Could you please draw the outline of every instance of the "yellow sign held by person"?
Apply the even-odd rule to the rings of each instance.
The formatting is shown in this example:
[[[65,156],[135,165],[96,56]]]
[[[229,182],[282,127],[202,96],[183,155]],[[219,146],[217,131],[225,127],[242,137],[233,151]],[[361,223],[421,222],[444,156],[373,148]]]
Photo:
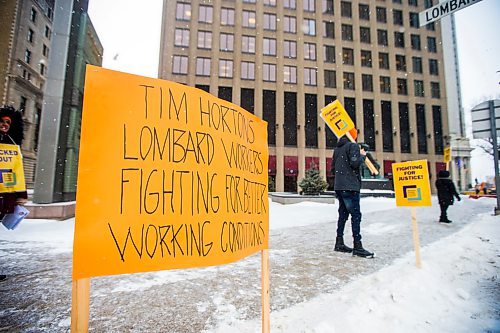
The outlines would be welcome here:
[[[22,155],[19,146],[11,144],[0,144],[0,193],[27,191],[26,190],[24,173]]]
[[[431,195],[427,162],[427,160],[420,160],[416,161],[411,161],[392,164],[392,168],[396,201],[397,206],[431,206]]]
[[[339,138],[355,127],[355,125],[350,117],[347,112],[339,101],[335,99],[335,101],[322,108],[320,115],[334,133]]]
[[[449,163],[451,160],[451,146],[450,148],[449,146],[444,148],[444,163]]]
[[[144,77],[88,66],[86,76],[78,181],[73,260],[73,280],[97,276],[216,265],[233,262],[268,247],[269,228],[267,123],[238,106],[195,88],[172,82]]]

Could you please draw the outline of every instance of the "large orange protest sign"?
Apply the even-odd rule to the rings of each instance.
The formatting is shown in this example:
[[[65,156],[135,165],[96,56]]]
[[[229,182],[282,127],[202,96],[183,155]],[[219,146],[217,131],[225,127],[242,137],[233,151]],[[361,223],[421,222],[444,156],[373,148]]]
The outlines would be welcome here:
[[[215,265],[232,262],[268,247],[268,170],[267,123],[238,106],[191,87],[167,81],[149,78],[87,66],[79,166],[74,245],[73,280],[96,276]]]
[[[0,193],[26,191],[24,172],[23,166],[22,155],[19,146],[11,144],[0,144]]]

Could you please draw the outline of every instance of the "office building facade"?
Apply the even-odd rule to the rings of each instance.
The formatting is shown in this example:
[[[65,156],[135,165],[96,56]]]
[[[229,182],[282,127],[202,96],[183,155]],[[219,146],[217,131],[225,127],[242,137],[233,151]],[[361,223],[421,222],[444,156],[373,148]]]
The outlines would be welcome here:
[[[269,172],[277,191],[299,191],[297,184],[309,168],[317,167],[324,178],[330,177],[331,152],[337,140],[319,116],[321,108],[337,99],[343,104],[359,131],[358,141],[367,143],[380,168],[380,174],[388,178],[392,177],[391,163],[403,161],[427,159],[432,181],[438,171],[444,169],[443,151],[449,137],[446,93],[440,23],[419,27],[418,13],[433,5],[432,0],[361,0],[357,1],[319,0],[219,0],[203,1],[164,0],[159,69],[159,77],[165,79],[197,87],[239,105],[268,122]]]
[[[34,183],[36,159],[38,147],[38,136],[40,128],[40,119],[43,107],[43,98],[48,69],[48,61],[51,50],[52,28],[54,9],[54,0],[6,0],[1,2],[0,37],[0,101],[2,105],[9,105],[21,111],[23,115],[25,134],[25,138],[22,145],[23,158],[26,182],[30,188]]]

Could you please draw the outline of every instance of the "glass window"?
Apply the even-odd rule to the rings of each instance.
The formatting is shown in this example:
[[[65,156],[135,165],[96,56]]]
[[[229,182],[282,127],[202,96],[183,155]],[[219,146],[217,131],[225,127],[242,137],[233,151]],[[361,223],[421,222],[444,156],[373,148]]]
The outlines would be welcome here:
[[[276,5],[276,0],[264,0],[264,5],[269,6],[275,7]]]
[[[243,11],[242,14],[242,26],[244,27],[251,28],[255,28],[256,26],[256,13],[253,11]]]
[[[303,30],[304,34],[307,35],[315,36],[316,34],[315,24],[315,20],[313,19],[304,19]]]
[[[398,53],[395,57],[396,61],[396,70],[401,71],[407,72],[406,71],[406,59],[404,55],[398,55]]]
[[[404,48],[405,46],[404,33],[400,32],[394,32],[394,36],[395,40],[394,43],[396,48],[397,47]]]
[[[283,25],[284,23],[284,32],[292,33],[296,33],[296,17],[288,16],[286,16],[285,15]]]
[[[316,76],[317,70],[314,68],[304,68],[304,83],[305,85],[309,85],[316,86]]]
[[[334,14],[334,0],[322,0],[322,10],[324,14]]]
[[[418,6],[418,0],[408,0],[408,4],[411,6]]]
[[[264,30],[268,30],[275,31],[276,29],[276,16],[277,15],[273,14],[264,13]]]
[[[365,4],[359,4],[359,18],[362,20],[369,20],[370,18],[370,14],[369,5]]]
[[[431,82],[431,97],[434,98],[440,98],[440,86],[438,82]]]
[[[41,75],[45,75],[46,71],[46,68],[44,64],[42,63],[38,64],[40,65],[40,73]]]
[[[182,56],[174,55],[173,58],[173,66],[172,73],[175,74],[187,74],[188,70],[188,57],[186,56]]]
[[[242,36],[242,52],[244,53],[248,53],[255,54],[255,43],[256,41],[254,36]]]
[[[353,40],[353,34],[352,25],[342,24],[342,40],[351,41]]]
[[[234,35],[232,34],[225,33],[221,33],[220,38],[220,50],[223,51],[233,51],[234,49]]]
[[[323,24],[323,37],[327,38],[331,38],[334,39],[335,37],[335,32],[334,23],[332,22],[328,22],[324,21]]]
[[[24,59],[27,64],[30,64],[31,60],[31,58],[32,52],[30,50],[26,49],[25,51],[25,55]]]
[[[419,28],[420,24],[419,23],[419,15],[418,13],[410,12],[409,14],[410,26],[414,28]]]
[[[407,87],[407,81],[406,79],[398,78],[397,80],[397,84],[398,94],[401,95],[406,95],[408,94]]]
[[[175,46],[188,47],[189,45],[189,32],[191,32],[187,29],[183,29],[177,28],[175,30],[175,37],[174,44]]]
[[[403,12],[400,10],[395,10],[394,8],[393,13],[393,21],[394,25],[403,25]]]
[[[34,38],[34,32],[33,30],[29,28],[28,30],[27,39],[30,43],[32,43]]]
[[[422,58],[418,57],[412,57],[413,68],[413,72],[416,73],[421,73],[423,72],[422,67]]]
[[[177,3],[176,10],[176,19],[182,21],[189,21],[191,17],[191,5],[186,3]]]
[[[303,7],[304,11],[309,12],[315,12],[315,0],[303,0]]]
[[[419,80],[414,80],[414,84],[415,96],[420,97],[424,97],[424,86],[423,81]]]
[[[392,106],[390,101],[381,101],[382,125],[382,134],[383,152],[394,152],[394,142],[392,116]]]
[[[344,71],[343,76],[344,89],[349,90],[355,90],[355,84],[354,77],[354,73],[349,72],[345,72]]]
[[[439,75],[438,61],[435,59],[429,59],[429,74],[434,75]]]
[[[204,58],[198,57],[196,60],[196,75],[199,76],[210,76],[211,59],[209,58]]]
[[[284,68],[284,82],[287,83],[293,83],[293,84],[297,83],[297,67],[293,66],[289,66],[285,65]]]
[[[297,56],[296,43],[295,41],[291,41],[285,40],[284,43],[284,56],[288,58],[296,58]]]
[[[50,41],[51,37],[51,29],[47,26],[45,26],[45,37],[49,39]]]
[[[433,6],[433,0],[424,0],[424,7],[427,9]]]
[[[284,8],[289,9],[296,9],[296,0],[284,0]]]
[[[432,23],[428,23],[426,26],[426,29],[430,31],[435,31],[435,22],[430,22]]]
[[[382,76],[380,76],[380,92],[382,93],[386,93],[390,94],[391,92],[390,77]]]
[[[304,43],[304,59],[307,60],[316,60],[316,44],[312,43]]]
[[[36,21],[37,17],[37,13],[36,9],[32,7],[31,10],[30,15],[30,19],[34,24]]]
[[[370,44],[371,43],[370,28],[366,27],[360,27],[360,40],[362,43],[366,43]]]
[[[436,42],[436,38],[432,37],[427,37],[428,51],[434,53],[438,52],[437,51]]]
[[[228,8],[222,8],[221,11],[221,19],[220,23],[221,25],[234,26],[234,21],[235,13],[234,9]]]
[[[420,35],[411,34],[411,45],[412,49],[417,50],[421,50],[421,44]]]
[[[389,69],[389,54],[387,53],[381,53],[380,51],[379,56],[379,68],[382,69]]]
[[[198,21],[204,23],[213,23],[213,8],[212,6],[208,6],[200,5],[199,10],[199,17]]]
[[[232,78],[233,76],[233,62],[232,60],[220,59],[219,62],[219,77],[224,78]]]
[[[362,90],[364,91],[368,91],[372,92],[373,90],[373,79],[372,75],[368,74],[362,74]]]
[[[264,63],[263,66],[263,80],[265,81],[272,82],[276,82],[276,65],[272,64],[268,64]]]
[[[417,131],[417,139],[418,153],[423,154],[427,154],[427,135],[426,124],[425,105],[423,104],[416,104],[416,109]]]
[[[386,8],[382,7],[376,7],[376,12],[377,22],[384,23],[388,22],[387,21],[387,19]]]
[[[247,62],[243,61],[241,64],[241,79],[254,80],[255,78],[255,63],[253,62]]]
[[[353,49],[349,48],[343,48],[342,50],[343,60],[343,64],[348,65],[354,65],[354,53]]]
[[[411,153],[410,124],[409,120],[409,116],[408,103],[399,103],[399,117],[400,133],[400,137],[401,153]]]
[[[44,44],[43,43],[42,54],[43,56],[48,57],[49,57],[49,48]]]
[[[327,63],[335,63],[335,58],[336,60],[335,53],[335,47],[333,46],[328,45],[324,45],[324,61]]]
[[[352,6],[351,2],[343,1],[341,1],[341,16],[351,18],[352,16]]]
[[[324,73],[325,87],[332,88],[336,88],[336,71],[332,70],[324,70]]]
[[[361,65],[364,67],[372,67],[372,55],[371,51],[365,50],[361,50]]]
[[[388,46],[388,37],[387,30],[383,30],[379,29],[377,31],[377,35],[378,45],[387,46]]]
[[[264,38],[263,41],[263,54],[266,55],[271,55],[275,56],[276,54],[276,39],[268,38]]]
[[[198,48],[203,49],[211,49],[212,37],[212,33],[208,31],[198,31]]]

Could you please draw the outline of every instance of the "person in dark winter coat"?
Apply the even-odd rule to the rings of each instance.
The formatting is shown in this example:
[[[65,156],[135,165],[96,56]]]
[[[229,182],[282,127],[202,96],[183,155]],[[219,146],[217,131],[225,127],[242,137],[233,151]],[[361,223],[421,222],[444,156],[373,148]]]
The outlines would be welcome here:
[[[9,106],[4,106],[0,108],[0,143],[21,146],[24,137],[23,128],[24,128],[23,123],[22,115],[20,112]],[[0,221],[7,214],[13,213],[16,205],[24,205],[27,200],[27,190],[18,192],[0,193]],[[0,274],[0,281],[6,280],[6,275]]]
[[[339,203],[336,241],[334,250],[340,252],[346,252],[363,257],[373,257],[373,253],[366,250],[362,247],[360,229],[361,218],[360,203],[361,176],[360,169],[366,158],[366,152],[360,148],[358,144],[350,141],[348,137],[344,135],[339,140],[333,153],[332,168],[332,174],[334,177],[334,189]],[[354,243],[354,248],[350,248],[344,244],[343,236],[346,222],[351,214],[351,224]],[[352,131],[351,134],[355,140],[358,132]]]
[[[447,211],[448,207],[454,203],[454,198],[455,196],[459,202],[461,199],[453,183],[449,178],[450,174],[448,171],[442,170],[438,174],[438,178],[435,183],[437,190],[438,196],[438,200],[440,207],[441,211],[441,215],[439,221],[445,223],[451,223],[447,216]]]

